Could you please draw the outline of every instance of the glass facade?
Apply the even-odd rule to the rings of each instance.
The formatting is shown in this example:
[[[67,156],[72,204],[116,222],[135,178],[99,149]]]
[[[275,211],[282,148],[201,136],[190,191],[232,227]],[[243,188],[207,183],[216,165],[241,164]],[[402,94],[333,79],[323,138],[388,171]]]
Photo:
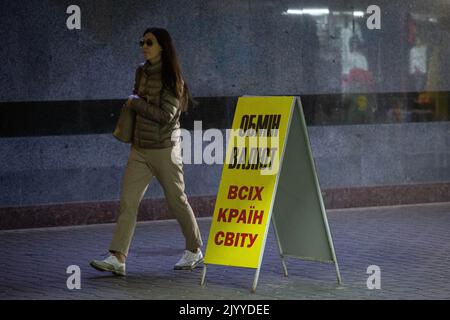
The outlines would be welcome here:
[[[148,1],[118,2],[113,5],[100,1],[79,1],[82,18],[81,30],[68,30],[66,24],[68,2],[30,1],[25,5],[10,1],[4,2],[0,14],[3,44],[0,56],[5,63],[2,69],[0,100],[1,104],[20,101],[74,101],[121,100],[129,94],[136,66],[143,60],[137,43],[146,26],[163,26],[170,31],[175,42],[186,78],[194,95],[209,112],[206,116],[213,121],[221,121],[220,116],[229,105],[223,99],[234,99],[242,95],[302,95],[310,125],[414,122],[421,121],[448,121],[450,80],[449,66],[450,40],[450,0],[417,1],[396,1],[378,0],[374,9],[372,1],[321,0],[317,1],[238,1],[196,0],[187,2],[169,1]]]

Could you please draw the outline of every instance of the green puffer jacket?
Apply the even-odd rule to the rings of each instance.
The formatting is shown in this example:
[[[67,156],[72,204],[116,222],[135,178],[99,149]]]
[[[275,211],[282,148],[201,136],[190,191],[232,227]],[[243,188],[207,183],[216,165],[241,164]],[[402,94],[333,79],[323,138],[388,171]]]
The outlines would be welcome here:
[[[139,66],[136,71],[135,84],[133,92],[140,97],[131,101],[131,109],[136,110],[136,120],[133,139],[133,145],[146,149],[155,149],[171,147],[176,143],[172,139],[172,132],[180,128],[179,120],[181,112],[179,101],[170,89],[162,86],[161,79],[161,62],[152,66],[148,60]]]

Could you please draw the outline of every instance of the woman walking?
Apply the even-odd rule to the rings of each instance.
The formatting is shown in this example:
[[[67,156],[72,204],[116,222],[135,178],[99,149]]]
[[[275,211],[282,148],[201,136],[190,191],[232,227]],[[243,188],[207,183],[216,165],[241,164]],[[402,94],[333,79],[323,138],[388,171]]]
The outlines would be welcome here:
[[[140,45],[146,61],[139,66],[136,71],[134,94],[129,97],[125,105],[136,112],[136,120],[131,148],[123,179],[118,218],[112,240],[109,248],[110,256],[104,260],[95,260],[91,262],[91,266],[100,271],[109,271],[117,275],[126,275],[125,263],[135,228],[139,205],[152,178],[156,177],[163,188],[166,200],[170,210],[175,216],[180,225],[186,241],[186,249],[180,260],[175,264],[174,269],[193,269],[204,260],[201,250],[202,241],[199,229],[192,209],[188,202],[184,189],[184,181],[182,165],[181,144],[177,133],[180,127],[179,118],[182,111],[186,111],[191,95],[184,81],[180,66],[170,34],[163,28],[149,28],[144,33]]]

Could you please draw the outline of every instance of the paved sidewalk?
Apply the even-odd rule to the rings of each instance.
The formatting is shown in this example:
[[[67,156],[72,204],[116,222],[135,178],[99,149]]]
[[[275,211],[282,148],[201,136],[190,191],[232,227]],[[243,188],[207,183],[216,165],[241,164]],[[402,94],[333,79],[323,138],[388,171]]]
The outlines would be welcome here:
[[[263,299],[450,299],[450,203],[357,209],[329,210],[328,215],[344,285],[337,286],[333,265],[288,259],[287,264],[290,276],[284,278],[273,232],[270,230],[256,294],[249,293],[255,271],[247,269],[217,266],[208,266],[206,287],[199,286],[201,268],[191,271],[174,271],[173,266],[183,251],[184,243],[179,226],[174,220],[139,223],[127,264],[127,276],[122,278],[99,272],[89,267],[89,260],[103,256],[111,238],[114,225],[105,225],[10,231],[0,231],[0,240],[2,252],[0,291],[0,299]],[[378,265],[381,270],[381,290],[368,290],[366,284],[367,277],[366,270],[369,265]],[[69,290],[66,285],[67,277],[66,270],[69,265],[78,265],[81,269],[81,290]],[[210,218],[198,219],[205,243],[211,223]]]

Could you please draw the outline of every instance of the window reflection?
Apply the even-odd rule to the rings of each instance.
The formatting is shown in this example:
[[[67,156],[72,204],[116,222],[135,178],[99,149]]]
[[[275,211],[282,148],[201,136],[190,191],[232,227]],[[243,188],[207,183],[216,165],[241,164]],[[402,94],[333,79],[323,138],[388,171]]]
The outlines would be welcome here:
[[[320,125],[327,124],[357,123],[357,124],[386,122],[393,123],[416,121],[440,121],[449,119],[449,100],[448,91],[450,75],[450,38],[448,34],[450,24],[445,12],[440,16],[431,14],[398,12],[389,14],[390,23],[398,28],[388,32],[368,30],[366,26],[366,20],[368,16],[362,8],[347,10],[334,10],[330,8],[288,9],[284,14],[299,15],[303,22],[310,21],[316,26],[305,29],[303,35],[309,39],[316,38],[318,44],[316,70],[311,70],[311,62],[315,59],[311,53],[310,60],[303,63],[303,70],[314,82],[312,91],[317,87],[335,88],[340,94],[311,95],[306,98],[309,118],[312,123]],[[340,72],[340,77],[336,80],[336,72]],[[394,88],[395,92],[389,92],[389,88]],[[305,50],[315,50],[309,47]]]

